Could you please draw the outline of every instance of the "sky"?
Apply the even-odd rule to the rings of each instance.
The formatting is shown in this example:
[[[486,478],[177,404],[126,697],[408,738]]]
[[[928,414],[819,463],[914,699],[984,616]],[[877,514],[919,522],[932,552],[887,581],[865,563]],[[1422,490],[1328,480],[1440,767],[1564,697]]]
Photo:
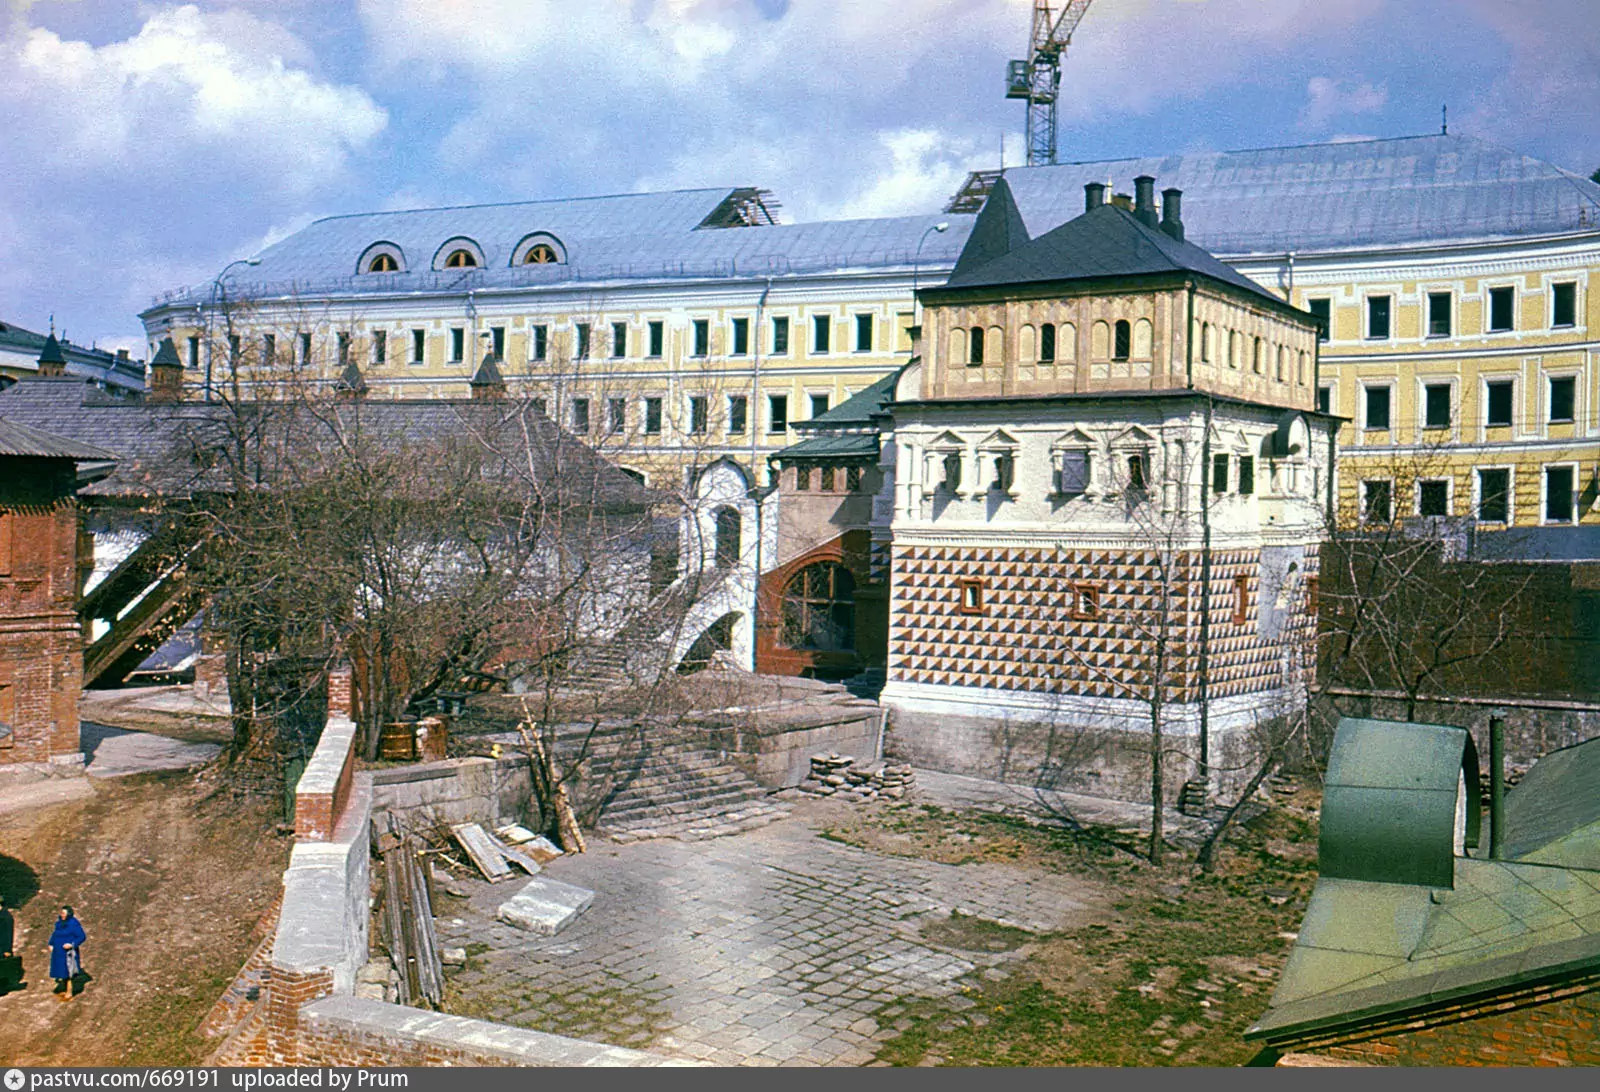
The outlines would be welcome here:
[[[323,216],[366,211],[708,186],[759,185],[775,191],[787,221],[936,212],[970,170],[1022,162],[1024,104],[1003,98],[1005,61],[1026,55],[1032,0],[241,0],[179,4],[133,0],[0,0],[0,320],[43,331],[51,318],[74,342],[146,353],[138,315],[159,291],[208,282],[225,266]],[[1063,66],[1058,147],[1063,161],[1436,133],[1446,104],[1451,132],[1479,137],[1587,175],[1600,166],[1600,22],[1593,0],[1095,0],[1079,26]]]

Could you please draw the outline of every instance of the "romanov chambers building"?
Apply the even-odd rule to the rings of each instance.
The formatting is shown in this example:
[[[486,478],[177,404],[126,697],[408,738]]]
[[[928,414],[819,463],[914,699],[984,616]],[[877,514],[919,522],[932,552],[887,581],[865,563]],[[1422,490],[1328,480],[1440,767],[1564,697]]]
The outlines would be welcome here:
[[[482,358],[493,353],[513,393],[544,399],[548,412],[655,486],[676,487],[687,469],[729,456],[765,476],[767,458],[794,441],[789,425],[819,416],[909,361],[914,288],[943,284],[971,234],[985,183],[976,179],[946,211],[904,218],[777,224],[773,196],[757,188],[711,189],[340,216],[315,222],[211,283],[167,293],[142,315],[153,348],[169,335],[181,351],[190,398],[237,375],[248,385],[332,384],[355,363],[374,398],[465,397]],[[1036,239],[1082,212],[1085,183],[1107,183],[1111,203],[1143,174],[1182,191],[1187,238],[1281,300],[1324,321],[1308,396],[1319,410],[1344,418],[1336,490],[1345,516],[1471,516],[1480,529],[1594,526],[1600,455],[1600,310],[1588,281],[1600,268],[1600,186],[1560,168],[1469,137],[1433,136],[1007,169],[1004,176],[1027,235]],[[1212,340],[1190,332],[1213,366],[1254,368],[1250,334],[1218,324]]]

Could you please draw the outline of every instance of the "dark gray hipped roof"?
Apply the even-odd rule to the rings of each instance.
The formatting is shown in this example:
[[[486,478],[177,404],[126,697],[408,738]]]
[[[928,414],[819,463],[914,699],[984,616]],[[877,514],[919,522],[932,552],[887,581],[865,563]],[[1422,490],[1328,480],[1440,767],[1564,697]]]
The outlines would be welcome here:
[[[823,414],[808,420],[791,422],[790,427],[799,431],[866,428],[875,426],[875,419],[892,402],[897,382],[906,368],[902,367],[884,376]]]
[[[972,274],[982,266],[1018,249],[1029,241],[1029,235],[1006,181],[1002,176],[995,184],[978,215],[971,233],[953,269],[951,280]]]
[[[469,382],[469,387],[494,387],[505,388],[505,382],[494,354],[487,354]]]
[[[66,364],[66,359],[53,330],[47,337],[38,358],[38,364]]]
[[[162,339],[154,356],[150,362],[152,366],[166,366],[181,367],[182,363],[179,357],[172,338],[168,337]]]
[[[1087,212],[1045,234],[991,260],[954,273],[943,287],[927,290],[930,298],[955,290],[1165,274],[1197,274],[1234,287],[1282,307],[1285,302],[1192,243],[1181,242],[1157,228],[1148,227],[1128,211],[1110,204]],[[998,186],[989,199],[1011,204],[1010,192]]]
[[[115,457],[112,453],[95,446],[52,434],[14,421],[0,419],[0,456],[58,459],[93,462],[113,461]]]
[[[344,368],[335,384],[335,391],[362,394],[367,392],[368,386],[360,369],[352,359]]]

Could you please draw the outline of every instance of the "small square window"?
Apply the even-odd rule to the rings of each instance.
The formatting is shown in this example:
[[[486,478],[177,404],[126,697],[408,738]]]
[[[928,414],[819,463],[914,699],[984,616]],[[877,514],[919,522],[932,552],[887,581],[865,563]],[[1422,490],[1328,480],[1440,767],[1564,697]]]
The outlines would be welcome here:
[[[1328,341],[1331,324],[1331,300],[1327,298],[1313,298],[1307,300],[1307,308],[1317,321],[1318,329],[1318,341]]]
[[[962,457],[960,453],[955,451],[950,451],[943,454],[942,465],[944,475],[941,487],[948,492],[955,493],[960,490],[962,479]]]
[[[664,351],[664,324],[661,320],[648,322],[648,355],[653,358],[658,358],[662,356]]]
[[[809,491],[811,488],[811,467],[807,466],[800,466],[795,469],[795,487],[797,491]]]
[[[1074,619],[1083,620],[1097,618],[1100,613],[1100,590],[1097,585],[1079,583],[1071,585],[1069,592],[1072,598],[1070,613]]]
[[[984,589],[982,580],[975,578],[958,578],[959,611],[963,614],[982,614],[984,610]]]
[[[1392,518],[1392,484],[1388,479],[1366,480],[1362,483],[1363,517],[1367,523],[1389,523]]]
[[[830,399],[828,394],[813,394],[809,396],[810,416],[814,419],[820,417],[828,412]]]
[[[1367,316],[1368,320],[1367,337],[1373,340],[1385,340],[1391,336],[1392,297],[1387,295],[1376,295],[1367,297]]]
[[[1514,287],[1506,286],[1489,289],[1489,321],[1488,328],[1490,332],[1500,332],[1509,331],[1514,328],[1514,311],[1515,291]]]
[[[1061,464],[1059,473],[1058,490],[1061,495],[1069,497],[1078,496],[1085,493],[1090,483],[1090,451],[1083,449],[1069,449],[1061,452]]]
[[[846,468],[846,489],[850,492],[854,493],[859,491],[862,487],[862,471],[860,466],[850,466]]]
[[[855,318],[855,352],[871,352],[873,348],[873,329],[874,319],[871,314],[858,314]]]
[[[1428,337],[1449,337],[1452,332],[1452,297],[1450,292],[1432,292],[1427,295]]]
[[[1331,414],[1332,396],[1332,388],[1326,385],[1318,386],[1317,397],[1317,409],[1320,413],[1327,414]]]
[[[772,320],[772,355],[787,355],[789,351],[789,336],[790,322],[787,316],[775,316]]]
[[[1418,483],[1418,515],[1426,517],[1449,516],[1449,483],[1445,480],[1425,480]]]
[[[1576,300],[1577,286],[1575,282],[1561,282],[1552,285],[1552,326],[1559,327],[1572,326],[1576,324]]]
[[[1573,521],[1575,507],[1574,500],[1574,471],[1572,466],[1552,466],[1545,469],[1545,518],[1547,522],[1569,523]]]
[[[1448,428],[1451,424],[1451,386],[1447,384],[1427,384],[1424,388],[1425,414],[1425,427],[1431,429]]]
[[[1365,416],[1364,427],[1369,430],[1387,430],[1390,426],[1391,392],[1389,386],[1372,386],[1364,388],[1365,398]]]
[[[820,490],[824,492],[834,492],[836,484],[836,478],[835,467],[830,465],[820,468]]]
[[[728,433],[733,434],[741,434],[745,432],[747,427],[748,401],[747,396],[737,395],[729,397]]]
[[[830,349],[832,319],[826,315],[815,315],[813,319],[813,339],[812,352],[819,355],[829,353]]]
[[[1486,382],[1486,426],[1491,427],[1510,427],[1513,422],[1513,403],[1514,383],[1509,380]]]
[[[1479,497],[1477,519],[1483,522],[1506,523],[1509,519],[1510,470],[1505,468],[1491,468],[1477,470]]]
[[[1550,423],[1570,423],[1574,421],[1575,409],[1576,381],[1574,377],[1551,377],[1549,381],[1549,402],[1548,406]]]

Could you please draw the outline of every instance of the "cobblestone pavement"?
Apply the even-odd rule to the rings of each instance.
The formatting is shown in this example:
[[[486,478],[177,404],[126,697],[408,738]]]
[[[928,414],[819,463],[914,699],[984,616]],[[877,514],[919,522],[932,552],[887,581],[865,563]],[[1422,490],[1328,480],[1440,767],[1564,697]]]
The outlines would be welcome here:
[[[439,919],[441,945],[469,947],[469,967],[451,974],[452,1011],[537,1029],[733,1065],[857,1065],[872,1060],[878,1043],[897,1034],[872,1018],[883,1007],[908,996],[947,997],[953,1009],[970,1006],[959,990],[976,975],[1000,976],[1015,953],[970,952],[938,947],[921,938],[921,926],[956,912],[1039,933],[1057,930],[1095,914],[1095,895],[1071,878],[996,864],[953,865],[883,856],[821,838],[817,832],[836,803],[801,804],[794,818],[737,836],[693,843],[662,840],[620,845],[596,842],[587,854],[559,859],[546,866],[547,876],[595,890],[595,904],[557,937],[536,937],[492,920],[495,910],[521,883],[472,884],[470,909]]]

